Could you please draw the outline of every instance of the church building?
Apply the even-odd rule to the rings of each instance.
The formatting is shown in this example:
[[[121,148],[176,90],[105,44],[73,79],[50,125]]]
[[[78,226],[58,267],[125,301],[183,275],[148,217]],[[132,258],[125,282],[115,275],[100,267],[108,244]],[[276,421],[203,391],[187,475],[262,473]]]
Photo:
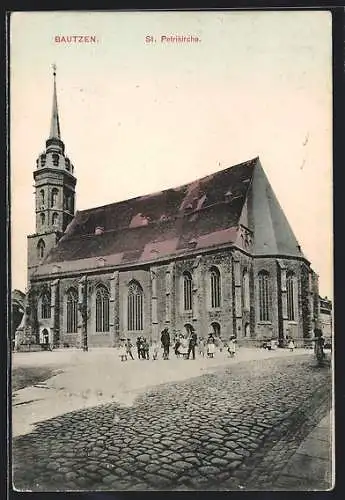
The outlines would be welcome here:
[[[313,336],[313,330],[319,319],[318,281],[296,238],[257,157],[178,187],[103,206],[80,211],[75,210],[76,175],[61,138],[56,89],[56,76],[54,71],[53,105],[50,131],[45,150],[37,159],[34,174],[36,205],[36,233],[28,236],[28,288],[23,337],[38,345],[47,334],[54,346],[77,346],[86,349],[93,346],[116,346],[121,338],[132,338],[143,335],[149,339],[159,339],[161,330],[168,328],[171,335],[187,332],[193,327],[199,337],[206,337],[211,332],[225,340],[234,335],[240,344],[260,345],[264,339],[294,337],[298,343],[304,343]]]

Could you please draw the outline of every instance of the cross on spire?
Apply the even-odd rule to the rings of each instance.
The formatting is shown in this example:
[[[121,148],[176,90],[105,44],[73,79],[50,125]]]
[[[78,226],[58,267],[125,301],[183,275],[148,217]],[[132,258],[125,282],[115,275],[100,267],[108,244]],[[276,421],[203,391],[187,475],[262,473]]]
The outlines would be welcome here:
[[[49,138],[51,139],[53,138],[61,140],[60,129],[57,100],[56,83],[56,65],[54,64],[52,65],[54,82],[53,85],[53,97],[52,114],[51,119],[50,134]]]

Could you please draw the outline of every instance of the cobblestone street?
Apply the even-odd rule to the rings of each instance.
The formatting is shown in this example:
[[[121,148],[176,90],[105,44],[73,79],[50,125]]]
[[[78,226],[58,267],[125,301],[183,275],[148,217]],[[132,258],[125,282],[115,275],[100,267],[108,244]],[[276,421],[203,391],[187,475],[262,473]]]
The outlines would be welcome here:
[[[122,407],[118,404],[111,403],[69,413],[40,423],[34,432],[13,439],[13,471],[15,488],[37,491],[62,490],[205,490],[269,489],[301,442],[309,432],[329,410],[331,399],[331,370],[316,368],[311,354],[246,362],[219,368],[214,372],[183,381],[159,385],[139,396],[131,407]]]

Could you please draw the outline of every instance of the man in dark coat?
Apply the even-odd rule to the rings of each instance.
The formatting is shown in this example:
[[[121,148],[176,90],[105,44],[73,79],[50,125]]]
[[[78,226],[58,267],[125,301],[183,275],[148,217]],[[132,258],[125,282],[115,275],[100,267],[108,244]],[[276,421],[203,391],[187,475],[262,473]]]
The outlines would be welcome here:
[[[149,344],[146,338],[144,338],[143,341],[142,354],[143,352],[143,358],[149,360]]]
[[[49,340],[49,334],[47,330],[44,330],[43,335],[43,341],[45,350],[53,351],[52,350]]]
[[[165,360],[169,359],[169,353],[170,341],[170,337],[169,332],[167,328],[165,328],[162,332],[161,337],[161,341],[163,348],[163,359]]]
[[[194,329],[193,329],[189,340],[189,344],[187,358],[188,360],[190,356],[190,352],[191,354],[192,352],[193,360],[195,360],[195,347],[197,343],[197,336]]]
[[[137,337],[136,345],[137,347],[137,351],[138,359],[141,359],[142,355],[142,344],[141,337]]]

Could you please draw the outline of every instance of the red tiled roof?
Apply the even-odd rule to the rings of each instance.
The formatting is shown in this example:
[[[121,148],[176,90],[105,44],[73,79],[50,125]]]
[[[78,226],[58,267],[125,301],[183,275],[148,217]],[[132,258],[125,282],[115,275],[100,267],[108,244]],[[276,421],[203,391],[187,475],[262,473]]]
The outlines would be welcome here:
[[[114,261],[115,254],[118,265],[130,263],[148,262],[159,258],[173,256],[194,248],[199,249],[235,242],[237,227],[247,193],[258,158],[251,160],[215,173],[186,185],[152,194],[120,202],[78,212],[57,245],[48,255],[38,274],[42,273],[54,264],[59,263],[64,268],[69,261],[73,269],[72,261],[85,261],[85,269],[92,265],[94,258],[103,257],[107,266],[107,255],[109,261]],[[95,235],[96,226],[104,229],[103,234]]]

